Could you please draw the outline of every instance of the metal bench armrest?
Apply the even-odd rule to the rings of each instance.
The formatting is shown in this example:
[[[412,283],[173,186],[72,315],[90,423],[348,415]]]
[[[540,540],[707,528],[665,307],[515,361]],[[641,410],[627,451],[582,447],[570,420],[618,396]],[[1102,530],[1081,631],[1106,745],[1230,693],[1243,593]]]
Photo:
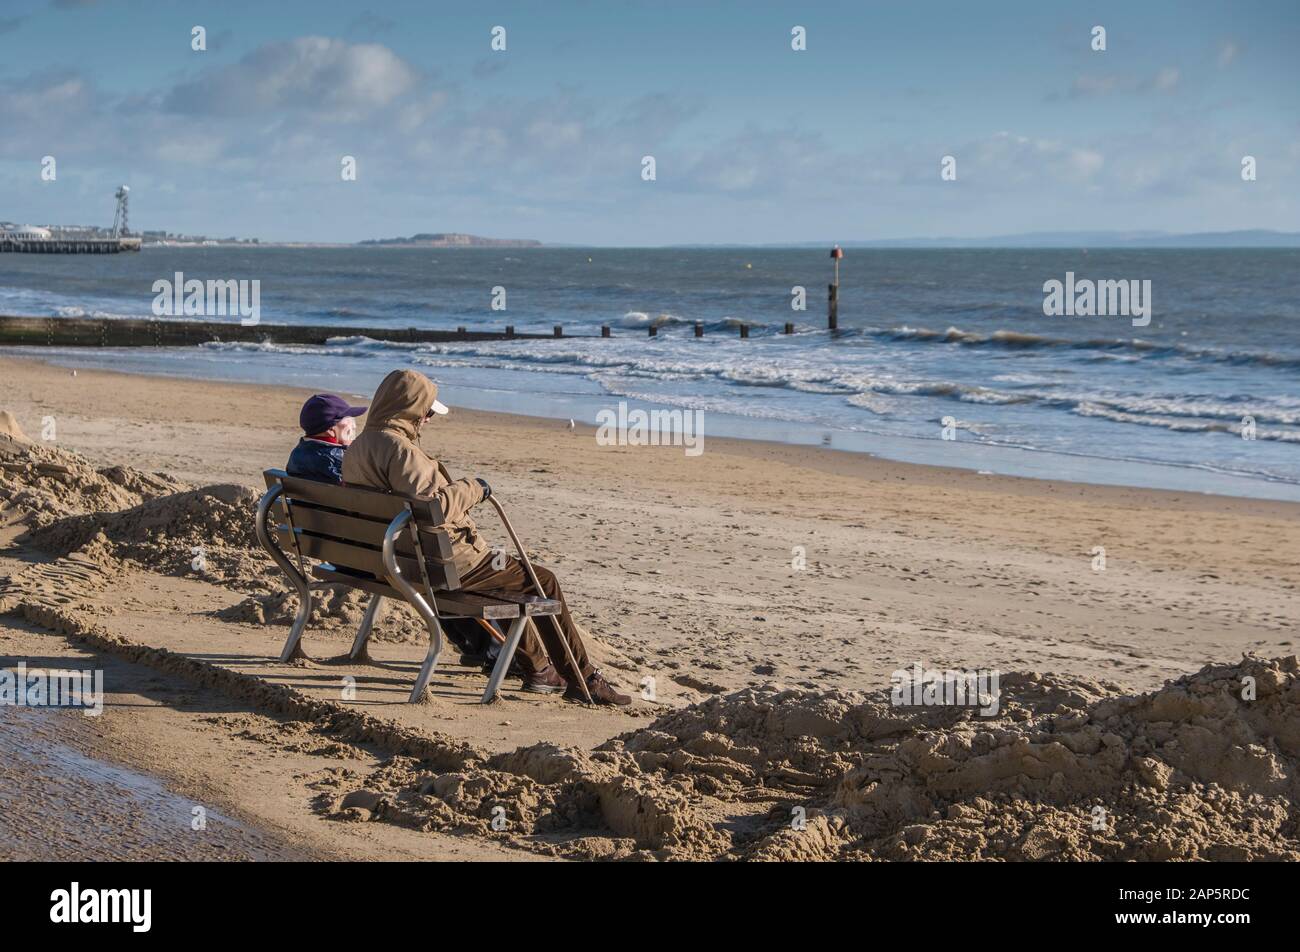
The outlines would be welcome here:
[[[255,525],[255,532],[259,542],[293,584],[299,596],[299,608],[279,660],[286,662],[301,656],[300,641],[312,608],[310,582],[301,568],[296,568],[281,548],[273,539],[267,529],[267,521],[272,505],[283,494],[283,485],[274,485],[259,500]]]
[[[272,538],[267,526],[268,519],[272,505],[282,495],[283,487],[278,485],[269,489],[261,498],[258,505],[255,524],[255,533],[259,542],[277,565],[289,578],[301,596],[305,597],[310,583],[306,577],[296,568],[282,549]]]

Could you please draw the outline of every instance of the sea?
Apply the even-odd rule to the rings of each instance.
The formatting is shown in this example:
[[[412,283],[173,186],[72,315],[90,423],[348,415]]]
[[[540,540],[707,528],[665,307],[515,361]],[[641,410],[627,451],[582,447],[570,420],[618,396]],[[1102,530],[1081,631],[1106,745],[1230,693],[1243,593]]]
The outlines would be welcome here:
[[[0,314],[64,317],[150,317],[159,279],[258,280],[262,323],[337,325],[339,335],[323,347],[215,342],[198,348],[118,349],[10,348],[64,364],[201,378],[283,383],[365,397],[392,368],[414,367],[438,381],[447,404],[589,423],[616,406],[701,410],[704,439],[730,437],[783,441],[996,474],[1300,500],[1300,249],[847,249],[840,265],[838,331],[827,330],[826,301],[834,263],[827,248],[306,248],[148,247],[139,253],[104,256],[0,255]],[[1133,280],[1150,289],[1150,315],[1045,315],[1045,283]],[[501,329],[547,333],[562,324],[563,339],[411,344],[384,340],[386,328]],[[350,333],[356,327],[380,329],[369,337]]]

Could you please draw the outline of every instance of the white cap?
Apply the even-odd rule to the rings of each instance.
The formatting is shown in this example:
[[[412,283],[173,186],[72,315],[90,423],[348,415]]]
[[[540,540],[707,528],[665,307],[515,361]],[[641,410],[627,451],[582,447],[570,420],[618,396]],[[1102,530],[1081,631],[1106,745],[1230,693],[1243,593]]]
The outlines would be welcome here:
[[[440,401],[435,398],[429,412],[440,415],[447,415],[450,409]]]

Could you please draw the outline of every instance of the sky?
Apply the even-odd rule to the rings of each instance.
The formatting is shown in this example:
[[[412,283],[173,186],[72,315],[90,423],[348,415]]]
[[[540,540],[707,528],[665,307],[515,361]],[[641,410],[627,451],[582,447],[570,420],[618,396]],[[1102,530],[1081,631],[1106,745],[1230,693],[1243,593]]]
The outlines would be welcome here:
[[[1055,0],[774,3],[610,0],[526,2],[336,2],[332,0],[0,0],[0,221],[111,225],[116,186],[131,186],[131,228],[279,240],[344,242],[424,232],[460,232],[554,243],[631,246],[834,241],[1082,230],[1191,232],[1259,228],[1300,231],[1300,4],[1293,0],[1069,2]],[[1242,181],[1242,157],[1254,156],[1256,180]],[[791,49],[795,27],[805,28],[806,50]],[[45,156],[55,157],[55,180],[41,178]],[[504,27],[505,50],[492,50],[493,28]],[[940,176],[945,155],[954,158],[955,180]],[[205,30],[206,51],[191,48],[197,26]],[[342,176],[345,155],[355,158],[355,180]],[[1092,49],[1097,26],[1105,28],[1106,50]]]

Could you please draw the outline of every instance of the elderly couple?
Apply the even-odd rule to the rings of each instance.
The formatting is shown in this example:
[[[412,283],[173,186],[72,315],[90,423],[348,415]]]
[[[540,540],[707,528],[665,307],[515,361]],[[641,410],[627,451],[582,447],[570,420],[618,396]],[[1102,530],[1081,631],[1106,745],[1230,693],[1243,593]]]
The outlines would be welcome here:
[[[509,556],[503,569],[494,568],[492,555],[470,512],[492,494],[484,478],[452,480],[446,467],[423,451],[419,443],[422,426],[435,415],[446,415],[449,409],[437,399],[438,387],[422,374],[409,370],[392,371],[376,390],[363,432],[356,434],[356,417],[367,413],[366,407],[352,407],[336,395],[313,395],[302,408],[299,421],[305,434],[291,454],[286,469],[291,476],[377,489],[404,495],[438,497],[446,514],[445,528],[452,540],[453,556],[464,591],[532,594],[530,580],[521,560]],[[561,614],[536,618],[540,637],[527,627],[516,656],[525,691],[548,694],[563,692],[566,699],[586,701],[575,678],[583,677],[592,700],[598,704],[627,705],[631,698],[615,691],[592,663],[554,574],[541,566],[534,569],[547,597],[561,601]],[[570,671],[564,643],[568,644],[580,671]]]

